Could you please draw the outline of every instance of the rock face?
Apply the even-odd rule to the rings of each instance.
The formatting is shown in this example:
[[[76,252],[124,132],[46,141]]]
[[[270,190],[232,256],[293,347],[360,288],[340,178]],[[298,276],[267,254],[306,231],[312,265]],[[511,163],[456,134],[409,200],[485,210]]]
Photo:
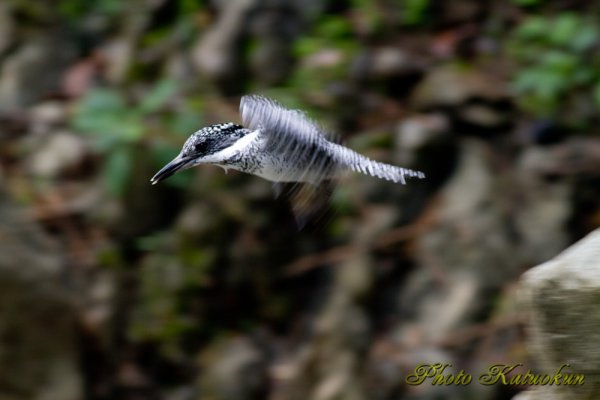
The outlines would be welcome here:
[[[600,229],[598,229],[550,261],[532,269],[525,274],[522,280],[524,305],[529,313],[530,350],[539,364],[540,372],[552,374],[565,364],[569,364],[562,372],[585,375],[585,384],[581,385],[542,386],[516,396],[514,400],[558,400],[567,399],[571,400],[600,398],[600,382],[597,378],[600,373],[600,314],[597,309],[600,298]]]

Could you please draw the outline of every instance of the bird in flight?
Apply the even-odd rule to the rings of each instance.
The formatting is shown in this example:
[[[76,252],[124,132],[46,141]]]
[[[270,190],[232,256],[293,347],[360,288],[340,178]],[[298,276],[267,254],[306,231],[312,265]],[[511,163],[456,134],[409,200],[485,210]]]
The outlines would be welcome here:
[[[277,102],[259,95],[248,95],[241,98],[240,107],[242,125],[231,123],[217,124],[200,129],[189,137],[176,157],[156,173],[151,179],[151,183],[155,184],[182,170],[203,164],[214,164],[226,170],[232,169],[252,174],[276,183],[304,183],[316,186],[323,182],[336,178],[347,171],[354,171],[390,181],[405,184],[407,177],[423,179],[426,175],[422,172],[399,167],[373,160],[329,139],[325,132],[302,111],[287,109]]]

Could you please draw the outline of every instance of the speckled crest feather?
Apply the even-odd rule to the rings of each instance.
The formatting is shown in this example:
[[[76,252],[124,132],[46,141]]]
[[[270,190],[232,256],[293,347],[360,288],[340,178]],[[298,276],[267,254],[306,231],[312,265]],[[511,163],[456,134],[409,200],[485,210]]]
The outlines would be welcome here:
[[[233,123],[225,123],[223,124],[218,124],[206,127],[199,130],[190,136],[183,146],[182,153],[191,155],[196,153],[211,154],[223,149],[231,145],[241,137],[247,134],[250,131],[241,126]],[[202,149],[198,148],[202,145]]]

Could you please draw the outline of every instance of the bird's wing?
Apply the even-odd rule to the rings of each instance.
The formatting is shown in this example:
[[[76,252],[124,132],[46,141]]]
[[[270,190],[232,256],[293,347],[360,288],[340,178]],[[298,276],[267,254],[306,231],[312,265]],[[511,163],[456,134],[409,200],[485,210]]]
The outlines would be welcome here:
[[[322,140],[326,139],[323,129],[303,112],[299,110],[295,110],[287,109],[277,101],[258,95],[246,95],[241,98],[240,105],[240,111],[243,124],[248,128],[253,129],[261,129],[274,142],[287,142],[292,141],[297,144],[306,143],[313,143],[318,140]]]
[[[406,184],[406,176],[422,179],[426,177],[423,172],[404,168],[376,161],[371,159],[343,146],[331,143],[329,147],[331,153],[335,159],[336,165],[341,166],[347,169],[398,183]]]
[[[274,154],[286,159],[293,159],[307,171],[317,172],[324,178],[331,174],[333,166],[333,160],[325,150],[328,140],[323,129],[302,111],[288,109],[277,102],[259,95],[248,95],[242,97],[240,104],[240,111],[243,124],[248,128],[254,130],[260,130],[266,141],[266,148]]]

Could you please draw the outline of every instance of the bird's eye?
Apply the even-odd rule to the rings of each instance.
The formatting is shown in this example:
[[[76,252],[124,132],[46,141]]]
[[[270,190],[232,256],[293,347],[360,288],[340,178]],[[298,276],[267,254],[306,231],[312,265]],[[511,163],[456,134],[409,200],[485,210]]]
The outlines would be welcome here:
[[[205,141],[195,144],[194,147],[195,151],[199,153],[205,153],[208,147],[206,141]]]

